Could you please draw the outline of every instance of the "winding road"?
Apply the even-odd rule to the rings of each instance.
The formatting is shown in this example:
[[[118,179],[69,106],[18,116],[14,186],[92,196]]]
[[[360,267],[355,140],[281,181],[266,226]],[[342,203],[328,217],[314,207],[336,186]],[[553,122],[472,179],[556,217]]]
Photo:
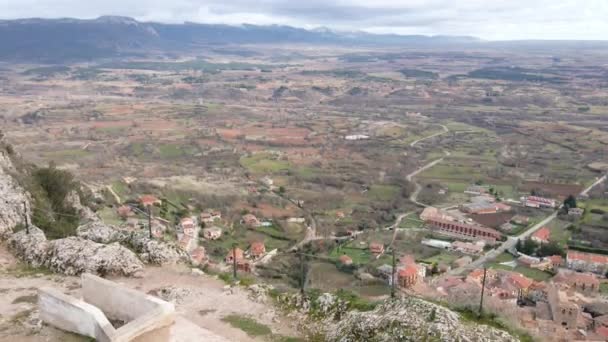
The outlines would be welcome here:
[[[524,240],[541,228],[549,223],[557,217],[559,211],[563,205],[562,205],[550,215],[529,229],[516,236],[510,237],[497,248],[489,251],[485,254],[473,262],[463,267],[454,269],[448,272],[449,275],[459,275],[466,271],[469,271],[483,266],[484,263],[491,261],[504,252],[514,247],[518,240]],[[591,189],[605,181],[608,175],[604,175],[580,193],[580,195],[586,195]]]

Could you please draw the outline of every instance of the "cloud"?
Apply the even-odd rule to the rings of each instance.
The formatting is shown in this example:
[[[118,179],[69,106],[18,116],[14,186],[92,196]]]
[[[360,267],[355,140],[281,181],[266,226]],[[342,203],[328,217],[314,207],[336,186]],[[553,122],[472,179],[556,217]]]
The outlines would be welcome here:
[[[7,19],[29,17],[67,17],[92,18],[102,15],[123,15],[146,21],[177,22],[189,21],[205,23],[250,24],[281,24],[309,28],[322,26],[343,30],[365,30],[373,32],[412,34],[472,35],[488,39],[608,39],[608,1],[604,0],[380,0],[159,0],[112,0],[98,1],[66,0],[0,0],[0,17]]]

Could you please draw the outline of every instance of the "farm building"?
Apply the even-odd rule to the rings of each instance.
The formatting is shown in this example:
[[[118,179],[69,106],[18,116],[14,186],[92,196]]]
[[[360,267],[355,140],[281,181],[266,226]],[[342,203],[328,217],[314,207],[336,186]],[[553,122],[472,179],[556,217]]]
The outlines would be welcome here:
[[[481,239],[493,243],[501,237],[501,233],[491,228],[488,228],[483,226],[466,223],[450,221],[439,219],[430,219],[425,222],[430,225],[435,230],[443,234],[469,240],[477,240]]]
[[[566,267],[573,270],[581,272],[581,271],[590,272],[603,276],[608,272],[608,256],[604,255],[574,251],[570,250],[567,254],[566,261]]]
[[[370,242],[369,248],[370,252],[374,255],[379,255],[383,253],[384,253],[384,246],[382,243],[372,242],[371,244]]]
[[[231,263],[236,259],[237,262],[242,261],[244,258],[244,254],[243,250],[239,248],[235,248],[230,250],[225,258],[225,262],[227,263]]]
[[[144,207],[152,206],[156,205],[160,205],[162,202],[161,200],[156,197],[152,195],[143,195],[139,197],[139,203]]]
[[[484,248],[485,244],[483,241],[479,241],[475,243],[458,241],[456,241],[451,244],[451,248],[452,250],[460,252],[466,254],[476,255],[482,253]]]
[[[180,225],[184,235],[190,236],[194,236],[195,232],[195,224],[193,219],[189,217],[181,218]]]
[[[421,239],[421,244],[431,247],[435,248],[446,249],[451,248],[452,244],[451,242],[441,240],[433,239]]]
[[[416,284],[418,277],[418,270],[414,265],[410,264],[399,270],[397,275],[398,285],[403,288],[408,288]]]
[[[221,212],[217,211],[212,211],[210,212],[204,212],[200,214],[200,218],[201,222],[210,223],[214,222],[216,220],[221,219]]]
[[[551,199],[537,196],[528,196],[522,198],[522,202],[523,202],[525,206],[535,208],[555,208],[557,203],[555,199]]]
[[[480,195],[488,193],[489,189],[488,187],[484,186],[474,185],[470,185],[464,192],[464,193],[472,195]]]
[[[251,228],[259,227],[261,224],[257,217],[252,214],[247,214],[242,217],[242,221],[246,227]]]
[[[218,227],[209,227],[211,228],[207,228],[203,229],[203,237],[208,240],[216,240],[220,238],[222,234],[222,229]]]
[[[258,258],[264,255],[266,252],[265,246],[263,242],[253,242],[250,247],[250,255],[254,258]]]

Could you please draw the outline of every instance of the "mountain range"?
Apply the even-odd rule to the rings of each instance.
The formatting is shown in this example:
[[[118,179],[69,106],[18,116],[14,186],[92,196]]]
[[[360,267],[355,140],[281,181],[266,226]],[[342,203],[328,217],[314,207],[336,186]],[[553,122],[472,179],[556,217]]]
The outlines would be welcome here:
[[[362,32],[337,32],[324,28],[312,30],[276,25],[263,26],[246,24],[235,26],[216,24],[201,24],[195,23],[171,24],[148,22],[140,22],[128,17],[104,16],[88,20],[67,18],[59,19],[21,19],[0,21],[0,60],[52,62],[71,60],[82,60],[129,55],[133,56],[147,54],[153,52],[166,52],[193,51],[202,47],[233,44],[265,44],[284,43],[307,44],[361,45],[407,46],[428,46],[478,43],[479,39],[472,37],[373,34]]]
[[[154,53],[168,55],[184,52],[200,52],[210,47],[234,44],[318,44],[352,46],[375,46],[409,48],[455,48],[488,46],[501,49],[518,48],[553,49],[557,47],[575,48],[608,48],[608,42],[560,41],[487,42],[471,36],[440,36],[377,34],[362,32],[339,32],[324,28],[309,30],[287,26],[273,25],[265,26],[244,24],[236,26],[217,24],[205,24],[195,23],[171,24],[151,22],[140,22],[129,17],[111,16],[103,16],[96,19],[75,19],[71,18],[53,19],[30,19],[0,20],[0,60],[7,61],[56,63],[61,62],[125,56],[146,56]]]

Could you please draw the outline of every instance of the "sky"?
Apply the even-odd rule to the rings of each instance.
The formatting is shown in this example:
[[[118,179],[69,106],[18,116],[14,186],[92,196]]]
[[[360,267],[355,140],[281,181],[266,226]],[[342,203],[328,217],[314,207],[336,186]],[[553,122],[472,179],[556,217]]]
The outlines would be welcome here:
[[[608,0],[98,0],[0,0],[0,18],[9,19],[39,17],[48,18],[72,17],[86,19],[106,15],[129,16],[141,21],[152,21],[172,23],[180,23],[186,21],[204,23],[240,24],[244,23],[265,25],[276,24],[307,28],[325,27],[336,30],[352,31],[361,30],[376,33],[443,35],[468,35],[490,40],[543,39],[608,40]]]

